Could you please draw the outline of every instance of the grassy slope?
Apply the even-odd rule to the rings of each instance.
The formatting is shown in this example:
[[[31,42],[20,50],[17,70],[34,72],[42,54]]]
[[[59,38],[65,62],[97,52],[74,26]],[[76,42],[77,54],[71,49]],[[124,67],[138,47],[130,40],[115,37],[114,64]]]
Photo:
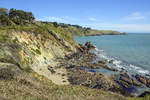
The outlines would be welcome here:
[[[94,30],[90,30],[89,34],[88,32],[87,35],[120,35],[120,32],[111,30],[96,30],[92,29]]]
[[[22,73],[17,76],[19,77],[11,79],[7,79],[5,75],[5,78],[2,77],[4,76],[0,76],[0,99],[2,98],[6,98],[12,100],[86,100],[84,99],[89,100],[138,100],[135,98],[128,98],[121,96],[120,95],[108,92],[105,92],[101,90],[86,88],[87,87],[69,85],[67,86],[59,86],[54,84],[49,80],[48,79],[33,72],[32,71],[28,72],[22,70]],[[4,43],[13,44],[16,42],[9,40],[8,36],[10,30],[16,30],[29,31],[33,30],[40,34],[41,31],[43,31],[42,26],[47,27],[52,30],[56,32],[62,37],[66,40],[74,45],[76,45],[75,41],[72,38],[72,34],[74,34],[71,29],[72,28],[64,28],[66,29],[59,27],[57,28],[50,24],[48,25],[39,25],[42,27],[33,26],[35,25],[31,26],[25,27],[27,26],[4,27],[0,27],[0,43],[2,44]],[[45,38],[50,34],[42,34]],[[148,97],[140,100],[149,100]],[[9,74],[9,69],[8,72]]]
[[[130,98],[124,97],[120,95],[109,92],[105,92],[100,90],[87,88],[82,86],[75,86],[71,85],[65,86],[59,86],[54,84],[49,80],[44,77],[37,74],[38,73],[30,72],[22,72],[22,74],[18,77],[12,80],[0,80],[0,99],[3,100],[1,97],[6,99],[13,100],[149,100],[149,97],[142,98],[140,99],[134,98]]]
[[[53,26],[54,25],[50,22],[47,22],[47,26],[48,24],[52,29],[53,30],[57,30],[59,32],[60,30],[61,34],[63,32],[65,32],[65,36],[67,32],[67,35],[84,36],[97,35],[118,35],[122,34],[118,31],[110,30],[98,30],[94,29],[86,30],[86,28],[84,27],[78,26],[80,27],[76,27],[73,25],[64,24],[68,27],[62,28],[64,27],[60,24],[58,23],[57,22],[58,26],[57,28]]]

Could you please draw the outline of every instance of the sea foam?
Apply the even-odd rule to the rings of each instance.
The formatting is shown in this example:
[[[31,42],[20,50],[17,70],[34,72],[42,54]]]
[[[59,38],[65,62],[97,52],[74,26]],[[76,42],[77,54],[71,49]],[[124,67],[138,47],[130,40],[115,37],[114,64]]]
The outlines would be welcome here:
[[[150,75],[150,72],[149,71],[137,66],[133,65],[134,64],[129,64],[124,62],[119,59],[107,56],[107,55],[104,50],[101,50],[97,48],[95,48],[94,52],[96,55],[96,59],[97,61],[101,59],[105,59],[109,61],[112,60],[113,60],[112,66],[116,66],[114,67],[116,68],[120,71],[124,71],[127,72],[132,75],[138,74],[145,75]]]

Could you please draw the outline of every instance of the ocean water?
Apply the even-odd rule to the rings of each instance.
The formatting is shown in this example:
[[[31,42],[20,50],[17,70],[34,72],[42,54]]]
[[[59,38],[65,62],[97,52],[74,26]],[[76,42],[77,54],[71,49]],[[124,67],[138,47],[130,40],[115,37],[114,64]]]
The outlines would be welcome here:
[[[100,59],[114,60],[113,64],[111,65],[119,70],[123,70],[131,73],[132,74],[137,74],[150,75],[150,34],[129,34],[124,36],[122,35],[112,35],[94,36],[76,37],[73,38],[79,43],[83,44],[87,41],[91,41],[96,47],[96,50],[93,52],[97,54],[97,58]]]

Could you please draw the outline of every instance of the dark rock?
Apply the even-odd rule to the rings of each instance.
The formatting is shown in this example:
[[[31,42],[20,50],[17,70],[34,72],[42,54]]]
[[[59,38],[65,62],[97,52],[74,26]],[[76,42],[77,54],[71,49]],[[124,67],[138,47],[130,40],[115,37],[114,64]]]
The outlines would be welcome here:
[[[65,74],[62,74],[62,76],[65,76]]]
[[[147,83],[146,78],[139,75],[137,75],[135,76],[137,80],[146,85]]]
[[[122,31],[121,35],[127,35],[127,33],[123,32]]]
[[[10,80],[16,78],[21,72],[21,70],[17,67],[19,66],[13,65],[15,64],[5,63],[1,63],[0,61],[0,80]]]
[[[56,72],[53,68],[53,66],[52,68],[49,64],[48,69],[52,74],[55,74]]]
[[[63,82],[66,82],[66,80],[63,80]]]
[[[69,77],[71,78],[69,79],[72,84],[81,85],[88,87],[101,89],[105,90],[109,90],[108,89],[113,87],[114,82],[108,77],[106,77],[106,76],[102,74],[98,74],[82,70],[78,69],[72,69],[72,71],[71,69],[72,73]]]
[[[137,97],[145,97],[146,95],[150,95],[150,91],[146,91],[144,92]]]
[[[137,80],[145,85],[150,88],[150,79],[149,79],[146,77],[140,75],[136,75],[135,77]]]
[[[142,86],[142,84],[136,80],[132,78],[126,73],[120,73],[117,77],[116,75],[117,79],[116,77],[115,81],[125,88],[129,88],[133,86]],[[119,78],[118,79],[118,77],[119,77]]]
[[[61,45],[68,49],[68,51],[72,51],[70,47],[66,44],[65,40],[62,38],[55,32],[51,30],[47,29],[47,30],[55,39],[61,43]]]
[[[114,61],[115,60],[110,60],[109,63],[113,63]]]
[[[90,53],[88,52],[92,49],[95,49],[95,47],[92,43],[91,45],[91,42],[86,42],[85,45],[79,44],[80,47],[78,47],[78,50],[85,53]]]
[[[95,47],[93,44],[92,45],[90,41],[89,41],[85,43],[85,45],[87,48],[87,49],[91,50],[89,49],[94,49]]]
[[[107,60],[100,60],[102,61],[98,61],[98,63],[102,64],[106,64],[107,62]]]
[[[117,69],[106,66],[108,65],[104,65],[100,64],[102,65],[98,65],[102,67],[100,68],[104,68],[111,71],[119,71]]]
[[[121,94],[125,96],[129,96],[128,97],[130,96],[131,97],[135,96],[128,91],[121,87],[117,85],[114,86],[114,87],[110,89],[110,91]]]
[[[132,80],[134,86],[142,86],[142,84],[136,80]]]

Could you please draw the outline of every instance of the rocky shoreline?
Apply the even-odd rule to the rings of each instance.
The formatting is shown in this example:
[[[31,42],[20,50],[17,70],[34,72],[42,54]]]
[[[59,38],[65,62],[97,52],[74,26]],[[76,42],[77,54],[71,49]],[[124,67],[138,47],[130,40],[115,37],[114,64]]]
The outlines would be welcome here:
[[[60,64],[56,67],[59,68],[66,68],[68,72],[66,76],[67,76],[70,83],[74,85],[80,85],[85,86],[91,88],[100,89],[105,91],[109,91],[121,94],[125,96],[144,96],[150,92],[146,91],[142,91],[141,93],[138,93],[137,88],[141,88],[144,87],[149,88],[150,86],[150,79],[144,76],[139,75],[131,76],[127,73],[122,71],[118,71],[117,69],[107,66],[106,63],[112,63],[113,61],[102,60],[92,63],[96,56],[95,54],[89,51],[95,48],[90,42],[88,42],[84,45],[80,45],[79,49],[78,47],[78,52],[64,58],[59,59]],[[110,76],[103,73],[96,72],[95,69],[105,69],[109,71],[118,72],[117,74],[110,75]],[[89,70],[84,70],[87,69]]]

